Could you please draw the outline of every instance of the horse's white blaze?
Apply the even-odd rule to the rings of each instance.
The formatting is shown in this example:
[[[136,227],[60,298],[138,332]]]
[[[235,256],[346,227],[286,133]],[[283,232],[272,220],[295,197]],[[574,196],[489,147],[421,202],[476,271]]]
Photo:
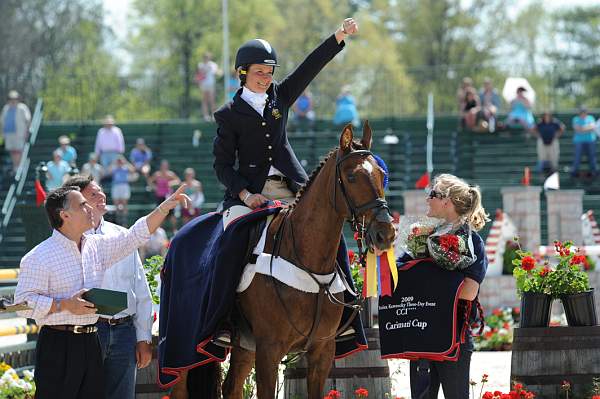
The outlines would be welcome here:
[[[370,174],[374,173],[373,172],[373,167],[371,163],[366,160],[365,160],[362,165],[365,170]]]

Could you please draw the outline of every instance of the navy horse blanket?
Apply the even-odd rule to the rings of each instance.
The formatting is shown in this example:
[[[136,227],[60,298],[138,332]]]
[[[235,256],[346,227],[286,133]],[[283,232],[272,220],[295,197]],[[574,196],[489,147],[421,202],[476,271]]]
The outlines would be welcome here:
[[[235,306],[236,292],[245,264],[248,244],[253,228],[258,222],[264,225],[267,216],[277,214],[281,209],[278,203],[269,203],[266,207],[257,209],[233,221],[224,229],[222,213],[210,213],[192,220],[181,229],[172,240],[161,274],[161,283],[158,356],[159,371],[158,382],[164,388],[174,385],[179,379],[180,372],[213,362],[225,360],[228,350],[212,343],[211,339],[222,321],[227,318]],[[344,341],[336,344],[336,359],[367,348],[367,343],[360,317],[356,317],[352,323],[356,336],[355,340]],[[353,286],[345,241],[342,235],[337,257],[349,286]],[[353,313],[345,307],[340,326]],[[346,289],[344,296],[347,303],[354,298]]]

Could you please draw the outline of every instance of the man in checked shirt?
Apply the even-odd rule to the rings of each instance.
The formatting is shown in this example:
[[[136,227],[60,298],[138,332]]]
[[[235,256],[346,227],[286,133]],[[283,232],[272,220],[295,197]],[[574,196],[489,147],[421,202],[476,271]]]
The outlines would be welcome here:
[[[95,225],[92,208],[80,192],[78,187],[62,187],[50,192],[45,204],[46,213],[53,230],[52,235],[25,255],[21,261],[19,279],[15,293],[15,303],[26,302],[32,309],[19,314],[34,319],[41,328],[37,341],[35,369],[36,399],[105,399],[105,394],[101,352],[96,325],[98,318],[94,305],[80,297],[87,288],[100,287],[105,270],[146,242],[173,208],[180,202],[187,207],[192,201],[183,193],[185,183],[147,216],[141,218],[129,229],[109,235],[83,235]]]
[[[128,308],[110,318],[100,317],[97,325],[103,361],[106,399],[134,399],[135,393],[136,369],[147,367],[152,359],[151,334],[152,322],[152,299],[138,251],[134,251],[106,271],[103,278],[101,288],[126,292]],[[77,175],[68,179],[62,186],[78,186],[81,193],[91,206],[94,218],[94,228],[85,233],[110,235],[126,229],[118,225],[105,221],[103,217],[106,213],[106,196],[101,187],[88,175]]]

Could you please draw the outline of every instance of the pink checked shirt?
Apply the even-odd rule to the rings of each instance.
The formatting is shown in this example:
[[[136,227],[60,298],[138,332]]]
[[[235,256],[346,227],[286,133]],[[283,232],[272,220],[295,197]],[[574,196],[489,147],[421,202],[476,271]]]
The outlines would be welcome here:
[[[75,315],[67,311],[49,314],[53,299],[68,299],[83,289],[100,287],[106,269],[132,252],[150,238],[145,216],[138,220],[130,229],[109,235],[83,235],[81,253],[76,243],[55,230],[51,236],[34,248],[21,259],[20,273],[15,295],[15,304],[26,301],[32,310],[18,312],[21,316],[35,319],[37,326],[66,324],[75,325],[87,325],[96,323],[98,316],[94,314],[88,315]]]

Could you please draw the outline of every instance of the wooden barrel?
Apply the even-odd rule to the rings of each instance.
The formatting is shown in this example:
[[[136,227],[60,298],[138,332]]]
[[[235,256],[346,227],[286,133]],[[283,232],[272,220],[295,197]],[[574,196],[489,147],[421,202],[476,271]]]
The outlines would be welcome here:
[[[136,383],[136,399],[160,399],[167,395],[169,391],[162,390],[157,383],[158,377],[157,346],[157,337],[153,337],[153,355],[151,364],[145,368],[137,370]]]
[[[555,398],[562,397],[561,388],[561,382],[566,380],[571,383],[572,395],[582,395],[577,397],[586,397],[590,390],[593,378],[600,375],[600,325],[591,327],[560,327],[538,328],[515,328],[512,351],[511,374],[511,381],[517,381],[524,384],[528,390],[535,392],[537,397],[544,398]]]
[[[341,392],[343,398],[354,398],[354,391],[359,388],[366,388],[369,392],[369,397],[376,398],[384,398],[391,393],[391,380],[387,360],[381,359],[379,341],[379,330],[375,328],[365,329],[369,349],[335,361],[325,385],[324,395],[333,389]],[[297,364],[286,368],[284,375],[284,399],[307,398],[306,374],[307,376],[306,361],[303,357]]]

